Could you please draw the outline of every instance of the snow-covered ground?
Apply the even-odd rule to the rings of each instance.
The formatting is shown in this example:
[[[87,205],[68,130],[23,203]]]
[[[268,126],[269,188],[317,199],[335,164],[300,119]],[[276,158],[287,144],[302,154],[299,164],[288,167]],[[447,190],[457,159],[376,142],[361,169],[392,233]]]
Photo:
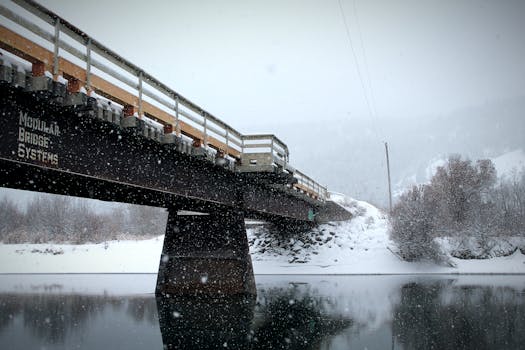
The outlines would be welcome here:
[[[163,242],[163,235],[154,239],[137,241],[109,241],[105,243],[76,245],[60,244],[0,244],[0,273],[149,273],[158,271]]]
[[[365,202],[332,196],[332,199],[342,204],[355,215],[351,221],[323,224],[305,239],[288,238],[281,241],[271,240],[269,234],[263,230],[253,230],[249,232],[255,274],[394,274],[439,273],[525,273],[525,256],[519,250],[508,256],[482,260],[464,260],[451,257],[451,261],[456,267],[439,266],[432,263],[419,263],[402,261],[393,253],[395,246],[388,236],[387,218],[377,208]],[[451,246],[445,246],[446,249],[451,250]]]
[[[385,215],[368,203],[352,200],[334,193],[332,200],[340,203],[354,214],[354,218],[349,221],[328,223],[300,236],[289,237],[272,234],[264,227],[248,228],[248,236],[255,274],[368,274],[471,273],[525,273],[525,257],[518,248],[512,255],[482,260],[466,260],[450,258],[455,267],[438,266],[432,263],[418,263],[402,261],[393,253],[395,246],[388,236],[387,221]],[[59,244],[0,244],[0,273],[157,273],[163,241],[163,235],[154,239],[138,241],[109,241],[105,243],[77,245]],[[443,246],[450,251],[450,241],[443,240]],[[525,240],[518,240],[518,245],[525,245]]]

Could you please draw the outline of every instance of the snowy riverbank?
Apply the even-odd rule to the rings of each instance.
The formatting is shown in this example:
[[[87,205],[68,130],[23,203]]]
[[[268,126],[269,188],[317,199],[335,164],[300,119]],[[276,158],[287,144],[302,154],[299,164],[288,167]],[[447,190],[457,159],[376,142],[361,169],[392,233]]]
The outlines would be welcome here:
[[[348,201],[349,209],[354,211],[355,217],[349,221],[321,225],[304,239],[290,238],[276,240],[263,228],[248,228],[248,235],[255,274],[426,274],[430,273],[457,274],[483,273],[490,274],[510,274],[525,273],[525,257],[519,249],[509,256],[480,260],[467,260],[450,258],[455,267],[440,266],[430,263],[411,263],[400,260],[392,251],[395,247],[388,237],[386,217],[377,209],[366,202]],[[157,273],[163,241],[163,236],[152,239],[139,241],[109,241],[105,243],[76,245],[58,244],[0,244],[0,273]]]
[[[481,260],[477,259],[467,260],[449,257],[454,267],[439,266],[432,263],[406,262],[401,260],[393,253],[395,246],[388,236],[387,218],[377,208],[365,202],[349,200],[343,203],[356,216],[350,221],[326,224],[319,227],[307,242],[290,239],[286,242],[277,242],[270,240],[267,234],[253,230],[249,234],[255,273],[260,274],[442,274],[466,274],[477,273],[492,274],[525,273],[525,257],[518,248],[512,255]],[[443,248],[450,249],[450,245]]]

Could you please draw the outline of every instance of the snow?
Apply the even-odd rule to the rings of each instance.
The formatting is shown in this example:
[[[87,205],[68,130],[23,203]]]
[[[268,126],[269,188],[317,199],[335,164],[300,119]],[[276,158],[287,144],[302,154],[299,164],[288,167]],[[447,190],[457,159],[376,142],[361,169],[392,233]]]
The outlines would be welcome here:
[[[2,59],[4,65],[13,68],[11,67],[15,67],[17,68],[17,72],[26,73],[26,72],[30,72],[32,67],[30,63],[20,58],[19,57],[8,52],[0,49],[0,59]]]
[[[497,171],[498,176],[503,177],[507,176],[511,176],[514,171],[520,171],[525,169],[525,153],[522,149],[518,149],[513,151],[503,154],[495,158],[491,158],[494,164]]]
[[[57,83],[58,82],[62,84],[66,85],[68,84],[68,80],[63,77],[62,75],[58,75],[57,79]]]
[[[452,257],[450,258],[455,267],[440,266],[429,262],[407,262],[400,260],[393,252],[396,245],[389,239],[387,219],[384,213],[368,203],[351,199],[337,194],[331,194],[330,198],[344,206],[355,215],[351,221],[326,223],[306,235],[311,242],[296,238],[282,238],[280,244],[260,226],[250,226],[247,230],[254,270],[255,274],[358,274],[525,274],[525,257],[518,248],[512,255],[480,260],[464,260]],[[104,243],[79,245],[57,244],[0,244],[0,273],[157,273],[163,244],[163,235],[153,239],[138,241],[109,241]],[[446,249],[446,241],[442,244]]]
[[[435,274],[450,273],[454,274],[463,273],[525,273],[525,256],[518,250],[510,256],[481,260],[464,260],[451,257],[451,261],[456,267],[444,267],[432,263],[416,262],[404,262],[391,252],[395,250],[395,245],[388,236],[388,226],[386,216],[373,206],[365,202],[353,201],[352,206],[347,208],[355,214],[360,214],[349,221],[336,223],[331,223],[319,226],[321,244],[316,244],[316,249],[306,249],[293,259],[293,255],[288,250],[277,247],[259,248],[261,240],[267,239],[266,235],[253,239],[254,231],[249,231],[247,235],[252,236],[252,259],[255,274]],[[342,202],[344,197],[331,195],[330,199]],[[347,203],[352,201],[344,198]]]
[[[4,66],[11,68],[13,64],[9,58],[4,56],[0,50],[0,63]]]
[[[163,241],[163,236],[148,240],[136,241],[109,241],[104,243],[76,245],[62,244],[0,244],[0,273],[146,273],[157,272],[159,264]]]
[[[114,102],[114,101],[108,99],[98,94],[93,90],[91,90],[90,93],[90,97],[95,98],[97,101],[97,105],[102,108],[111,109],[119,114],[122,113],[123,106]]]
[[[162,130],[163,130],[163,124],[160,123],[152,119],[147,117],[148,116],[143,116],[142,118],[146,124],[147,124],[157,129]]]

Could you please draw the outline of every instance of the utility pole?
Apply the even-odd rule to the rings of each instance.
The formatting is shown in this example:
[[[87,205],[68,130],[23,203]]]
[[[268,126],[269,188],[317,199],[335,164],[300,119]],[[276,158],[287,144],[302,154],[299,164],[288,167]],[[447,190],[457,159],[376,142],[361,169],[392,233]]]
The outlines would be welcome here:
[[[384,142],[386,155],[387,168],[388,180],[389,201],[389,213],[393,212],[392,211],[392,201],[391,182],[390,170],[389,157],[388,146],[387,142]]]

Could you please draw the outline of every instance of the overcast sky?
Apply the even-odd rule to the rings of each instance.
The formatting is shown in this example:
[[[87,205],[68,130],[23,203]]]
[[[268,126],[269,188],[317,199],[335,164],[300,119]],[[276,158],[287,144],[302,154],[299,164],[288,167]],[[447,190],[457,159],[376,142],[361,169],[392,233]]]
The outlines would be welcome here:
[[[282,137],[291,146],[291,163],[333,189],[344,190],[341,180],[334,180],[335,174],[341,174],[346,182],[353,183],[352,193],[366,193],[364,180],[354,177],[360,167],[379,174],[378,183],[383,183],[384,158],[382,141],[403,141],[403,127],[388,128],[392,121],[421,120],[436,117],[462,115],[462,111],[482,111],[485,106],[525,95],[525,0],[496,0],[380,1],[366,0],[220,0],[162,1],[112,0],[98,1],[36,0],[93,37],[243,133],[270,132]],[[337,152],[316,152],[323,157],[334,157],[331,168],[318,169],[316,159],[311,159],[312,142],[332,137],[330,133],[350,150]],[[357,121],[364,137],[357,146],[346,140],[351,130],[337,129],[337,125],[351,126]],[[394,175],[403,171],[394,167],[401,164],[399,151],[402,145],[393,143]],[[304,139],[291,134],[295,124],[300,124]],[[516,114],[515,119],[523,125],[524,116]],[[360,159],[355,150],[358,146],[364,150]],[[503,140],[506,135],[494,135],[493,140]],[[373,164],[365,163],[366,158],[374,158]],[[418,147],[405,143],[404,148]],[[370,180],[369,172],[362,175]],[[310,131],[304,125],[313,125]]]
[[[455,0],[423,1],[302,0],[226,1],[96,1],[40,0],[43,4],[181,93],[244,132],[251,131],[251,125],[265,124],[265,120],[292,121],[317,119],[334,120],[345,118],[370,117],[370,110],[376,111],[377,118],[443,115],[460,108],[525,94],[525,1],[475,1]],[[344,14],[358,64],[351,49],[343,14]]]

